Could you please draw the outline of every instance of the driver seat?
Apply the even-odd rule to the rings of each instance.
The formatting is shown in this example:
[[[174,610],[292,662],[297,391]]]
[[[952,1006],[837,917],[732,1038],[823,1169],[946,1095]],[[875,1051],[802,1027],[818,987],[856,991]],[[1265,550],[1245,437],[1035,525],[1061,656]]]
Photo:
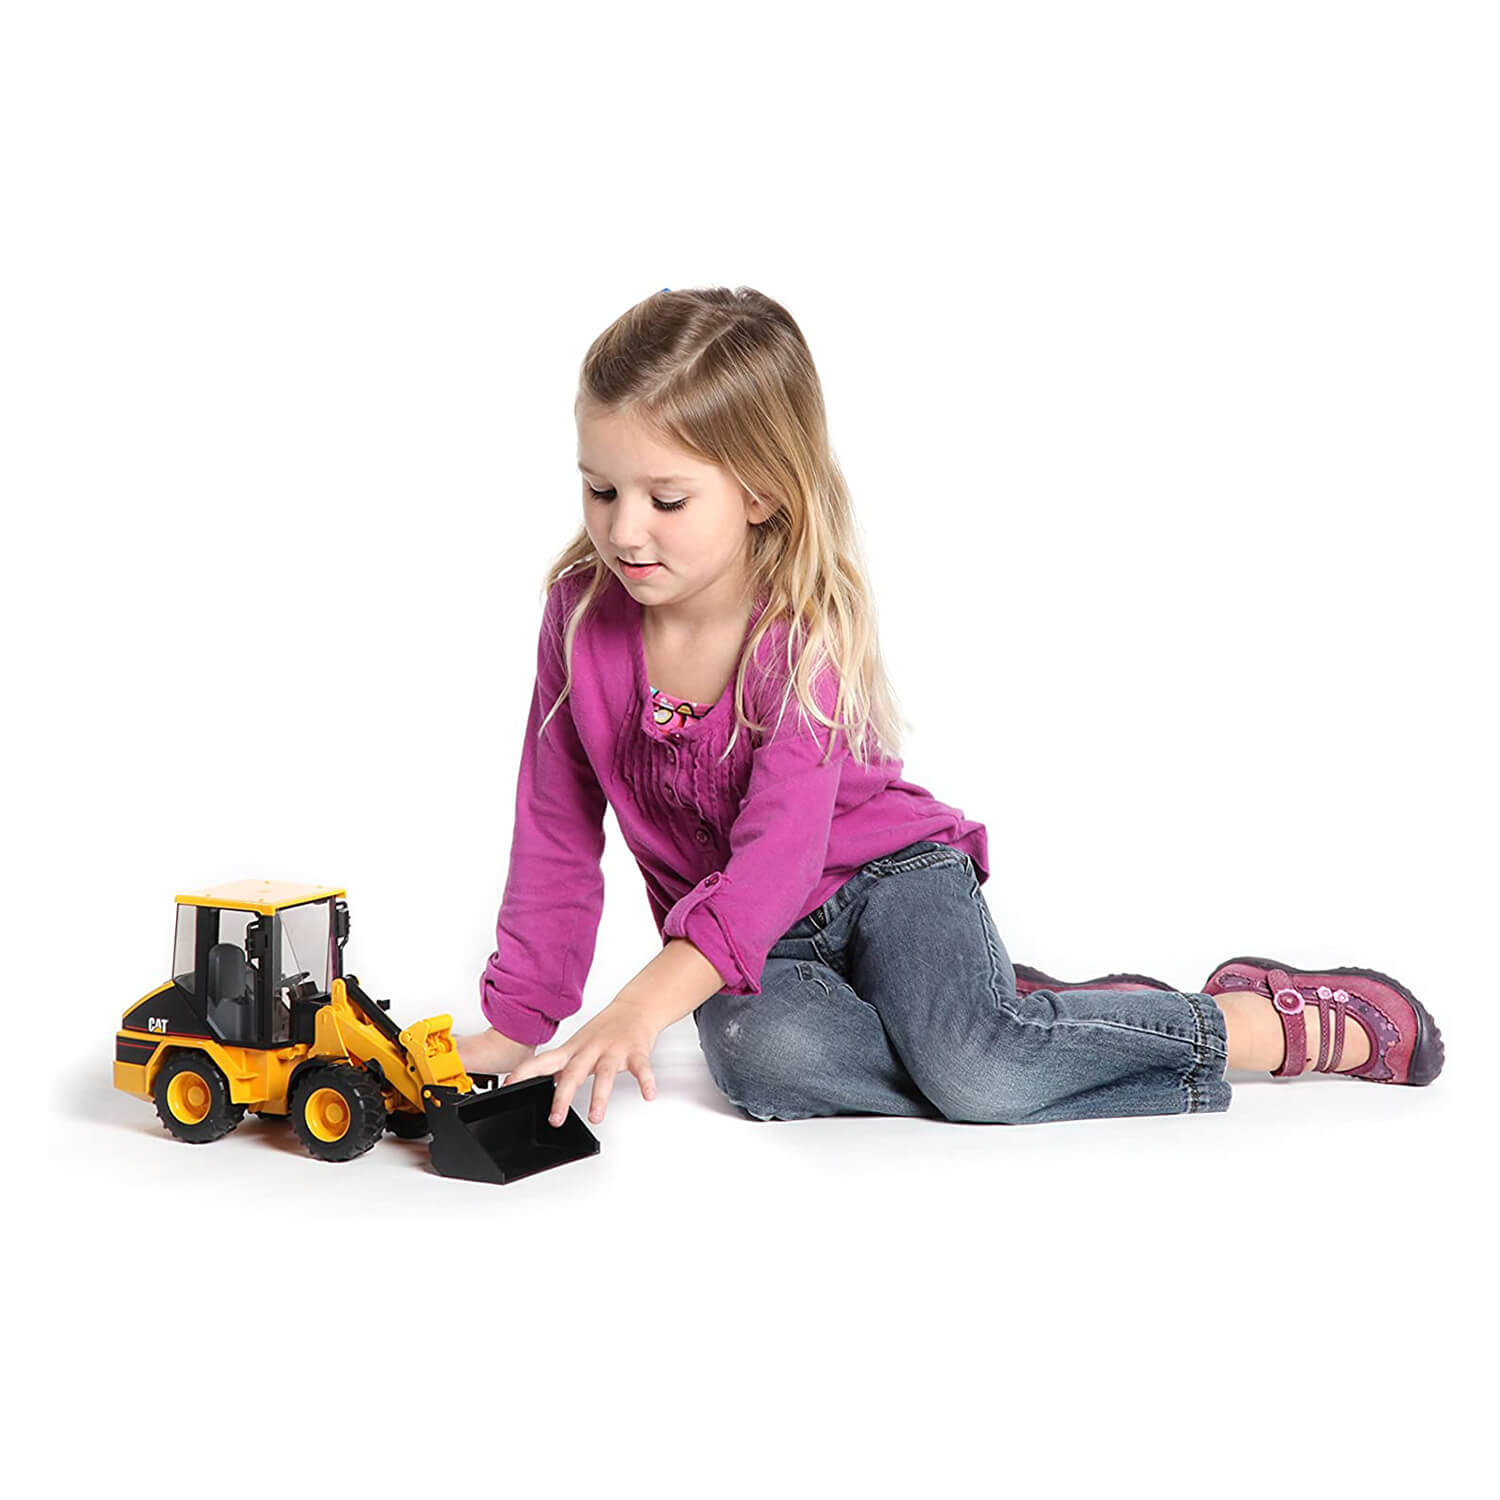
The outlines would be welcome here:
[[[228,1042],[243,1043],[253,1040],[253,1016],[254,994],[251,970],[244,950],[235,943],[217,943],[210,948],[208,956],[208,1020],[221,1039]]]

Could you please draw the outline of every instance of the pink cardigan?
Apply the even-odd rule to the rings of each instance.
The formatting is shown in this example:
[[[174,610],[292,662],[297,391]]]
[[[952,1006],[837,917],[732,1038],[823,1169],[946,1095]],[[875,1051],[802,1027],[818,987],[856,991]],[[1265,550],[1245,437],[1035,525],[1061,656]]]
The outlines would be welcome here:
[[[710,712],[670,731],[656,726],[640,628],[642,607],[614,574],[575,634],[570,694],[537,740],[537,729],[563,684],[562,630],[584,580],[577,569],[549,590],[539,636],[536,675],[520,764],[508,875],[497,921],[496,946],[481,978],[481,1007],[492,1027],[521,1042],[544,1043],[581,1004],[603,906],[603,819],[607,802],[641,871],[659,935],[689,939],[719,971],[730,994],[757,995],[767,954],[786,930],[825,901],[866,862],[924,839],[948,843],[970,854],[981,885],[989,876],[986,828],[902,778],[899,757],[861,766],[851,757],[843,734],[824,765],[829,730],[804,722],[794,693],[779,726],[774,725],[786,676],[786,625],[772,627],[746,677],[747,708],[771,728],[757,747],[743,728],[730,758],[718,763],[733,724],[734,677]],[[837,682],[825,670],[814,694],[824,713],[833,718]]]

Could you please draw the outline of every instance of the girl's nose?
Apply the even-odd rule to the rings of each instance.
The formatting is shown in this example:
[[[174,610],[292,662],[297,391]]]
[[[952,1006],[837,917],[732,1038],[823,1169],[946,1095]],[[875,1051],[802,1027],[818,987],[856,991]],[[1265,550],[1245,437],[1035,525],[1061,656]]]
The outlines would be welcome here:
[[[617,528],[611,531],[609,540],[611,545],[617,554],[622,554],[628,557],[646,560],[651,557],[648,540],[637,530],[622,530]]]
[[[648,512],[644,506],[624,501],[618,494],[613,504],[613,512],[609,534],[610,543],[617,550],[631,556],[647,557],[648,528],[645,523]],[[650,506],[650,500],[647,496],[645,506]]]

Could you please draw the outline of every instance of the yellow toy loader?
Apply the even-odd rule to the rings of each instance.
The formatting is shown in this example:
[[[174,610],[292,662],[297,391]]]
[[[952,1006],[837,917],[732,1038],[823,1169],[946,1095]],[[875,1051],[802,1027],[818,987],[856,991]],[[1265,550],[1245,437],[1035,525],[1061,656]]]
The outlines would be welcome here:
[[[442,1015],[398,1029],[386,1000],[372,1000],[342,966],[350,914],[342,890],[246,880],[178,896],[173,977],[127,1010],[117,1033],[114,1085],[154,1104],[165,1128],[184,1142],[203,1143],[219,1139],[240,1124],[247,1109],[266,1117],[286,1117],[309,1153],[325,1161],[348,1161],[368,1151],[387,1130],[407,1139],[430,1134],[433,1169],[446,1176],[500,1184],[597,1153],[600,1144],[573,1110],[557,1128],[547,1122],[556,1082],[545,1075],[500,1088],[497,1076],[465,1073],[450,1033],[451,1017]]]

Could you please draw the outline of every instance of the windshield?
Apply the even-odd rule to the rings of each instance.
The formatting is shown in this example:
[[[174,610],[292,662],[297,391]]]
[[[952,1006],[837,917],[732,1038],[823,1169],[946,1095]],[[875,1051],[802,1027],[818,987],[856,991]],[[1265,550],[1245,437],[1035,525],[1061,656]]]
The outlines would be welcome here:
[[[319,994],[328,994],[330,987],[332,938],[331,917],[331,901],[325,900],[284,909],[280,914],[282,927],[281,984],[300,972],[306,972]]]

